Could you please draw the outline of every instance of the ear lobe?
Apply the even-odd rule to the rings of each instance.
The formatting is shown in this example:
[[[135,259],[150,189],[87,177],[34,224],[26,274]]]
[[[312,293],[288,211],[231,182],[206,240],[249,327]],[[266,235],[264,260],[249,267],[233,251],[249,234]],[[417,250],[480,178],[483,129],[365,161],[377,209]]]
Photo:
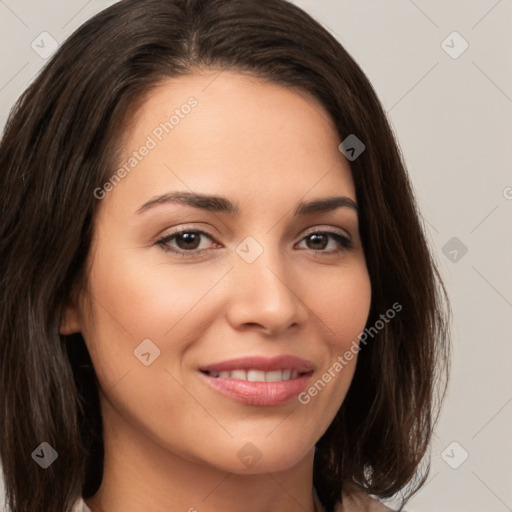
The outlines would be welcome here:
[[[81,326],[77,308],[75,305],[70,304],[64,308],[59,330],[59,333],[63,335],[68,335],[76,333],[81,332]]]

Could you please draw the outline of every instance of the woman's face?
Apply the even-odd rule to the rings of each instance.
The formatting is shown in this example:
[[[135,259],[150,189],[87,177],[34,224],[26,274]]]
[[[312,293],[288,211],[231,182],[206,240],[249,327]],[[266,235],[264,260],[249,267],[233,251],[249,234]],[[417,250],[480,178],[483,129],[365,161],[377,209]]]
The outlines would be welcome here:
[[[224,70],[168,80],[149,95],[126,129],[120,171],[97,195],[100,201],[89,260],[88,285],[76,309],[69,309],[61,332],[82,331],[100,383],[104,423],[122,439],[142,439],[176,456],[236,473],[258,473],[288,469],[306,456],[330,424],[343,401],[354,373],[356,358],[342,358],[346,351],[357,346],[358,334],[364,329],[370,306],[371,288],[358,230],[355,190],[348,162],[337,147],[341,141],[327,112],[308,95]],[[346,198],[327,209],[307,207],[308,203],[336,197]],[[182,200],[171,200],[179,191]]]

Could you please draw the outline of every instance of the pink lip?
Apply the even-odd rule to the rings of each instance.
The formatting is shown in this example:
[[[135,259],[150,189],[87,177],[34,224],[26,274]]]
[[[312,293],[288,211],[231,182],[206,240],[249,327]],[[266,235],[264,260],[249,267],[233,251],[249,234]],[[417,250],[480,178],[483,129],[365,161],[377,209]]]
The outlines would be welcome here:
[[[214,372],[229,371],[240,369],[253,369],[263,371],[272,371],[288,369],[296,370],[300,373],[307,373],[314,370],[313,363],[310,361],[290,355],[284,355],[271,358],[257,356],[241,357],[207,365],[199,368],[202,371]]]
[[[257,406],[275,406],[284,404],[297,397],[306,388],[308,380],[310,379],[311,373],[300,375],[297,377],[286,381],[274,382],[253,382],[229,378],[213,377],[203,373],[199,372],[200,377],[206,380],[207,384],[220,393],[242,403]]]
[[[273,406],[282,405],[297,397],[305,389],[314,369],[312,362],[294,356],[286,355],[272,358],[258,357],[249,357],[233,359],[201,367],[199,373],[201,378],[216,391],[239,402],[256,406]],[[263,371],[273,371],[287,369],[297,370],[299,374],[296,378],[277,382],[252,382],[232,378],[212,377],[204,372],[212,372],[231,371],[237,369],[253,369]]]

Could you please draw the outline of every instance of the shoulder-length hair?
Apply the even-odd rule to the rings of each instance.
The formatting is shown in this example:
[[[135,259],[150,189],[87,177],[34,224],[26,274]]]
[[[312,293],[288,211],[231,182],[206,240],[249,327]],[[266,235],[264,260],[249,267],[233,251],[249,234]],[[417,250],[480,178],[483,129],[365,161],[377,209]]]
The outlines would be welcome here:
[[[0,412],[0,455],[3,465],[7,501],[14,512],[67,511],[79,496],[92,496],[101,484],[103,463],[102,423],[98,398],[98,382],[81,334],[59,335],[63,308],[86,277],[85,265],[98,201],[94,191],[112,176],[127,117],[153,88],[167,78],[188,75],[201,68],[235,70],[313,95],[330,113],[342,141],[353,133],[367,146],[364,152],[350,163],[360,211],[360,233],[372,287],[371,307],[367,325],[372,327],[395,302],[403,307],[398,315],[384,325],[360,353],[351,387],[335,419],[316,444],[313,485],[328,512],[342,501],[342,492],[354,487],[384,499],[401,492],[406,501],[424,482],[428,473],[420,475],[448,377],[450,309],[447,294],[426,239],[425,229],[401,155],[381,105],[368,79],[340,43],[304,11],[284,0],[123,0],[86,21],[59,49],[12,109],[0,147]],[[44,470],[33,461],[33,452],[44,441],[57,451],[58,460]]]

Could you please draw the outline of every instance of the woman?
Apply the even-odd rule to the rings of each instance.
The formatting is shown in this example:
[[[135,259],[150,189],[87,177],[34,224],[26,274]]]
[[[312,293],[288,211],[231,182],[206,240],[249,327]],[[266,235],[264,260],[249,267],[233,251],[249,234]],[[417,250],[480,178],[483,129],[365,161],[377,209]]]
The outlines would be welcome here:
[[[411,187],[394,138],[372,87],[356,63],[329,33],[299,8],[283,0],[124,0],[90,19],[65,42],[11,112],[0,148],[1,376],[2,433],[0,446],[8,503],[12,511],[54,511],[133,512],[141,510],[349,511],[390,510],[377,501],[401,493],[404,503],[425,481],[428,471],[422,470],[447,376],[449,310],[444,288],[427,244]]]

